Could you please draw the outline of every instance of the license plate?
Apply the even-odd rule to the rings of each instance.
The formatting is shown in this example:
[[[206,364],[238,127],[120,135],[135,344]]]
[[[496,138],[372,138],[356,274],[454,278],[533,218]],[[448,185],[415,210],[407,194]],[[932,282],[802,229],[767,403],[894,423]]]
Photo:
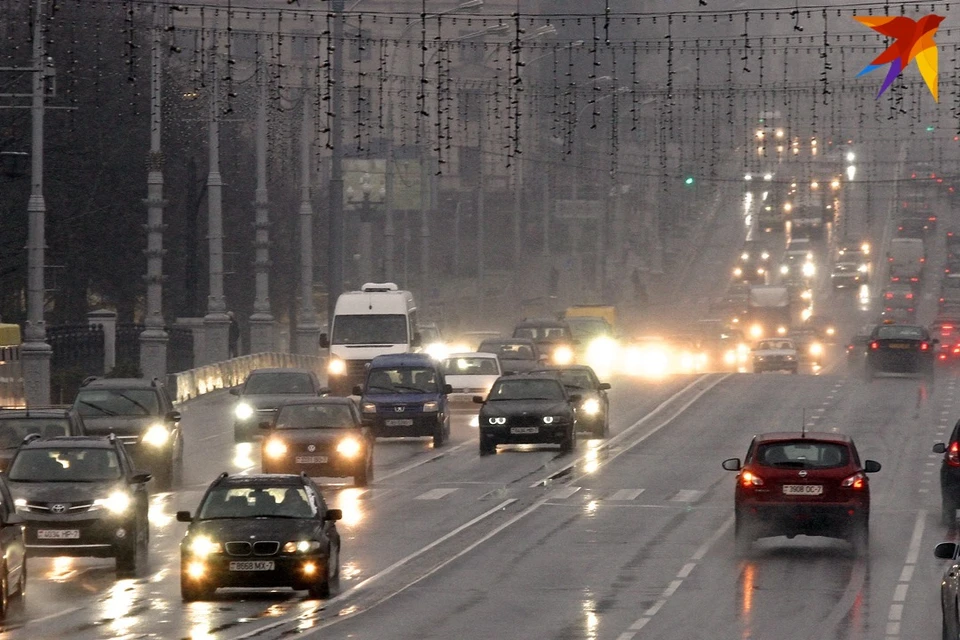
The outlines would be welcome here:
[[[299,464],[323,464],[328,462],[328,456],[295,456],[295,462]]]
[[[511,434],[536,434],[540,431],[538,427],[513,427],[509,430]]]
[[[895,349],[907,349],[911,348],[912,345],[904,343],[890,343],[889,345],[888,343],[888,348]]]
[[[229,564],[229,571],[272,571],[275,569],[275,565],[274,561],[231,561]]]
[[[386,426],[413,426],[413,419],[386,419],[385,422]]]
[[[783,485],[783,492],[785,495],[810,496],[822,495],[823,491],[823,485]]]
[[[45,540],[62,540],[66,539],[71,540],[80,538],[80,534],[79,530],[42,530],[42,529],[37,532],[38,539]]]

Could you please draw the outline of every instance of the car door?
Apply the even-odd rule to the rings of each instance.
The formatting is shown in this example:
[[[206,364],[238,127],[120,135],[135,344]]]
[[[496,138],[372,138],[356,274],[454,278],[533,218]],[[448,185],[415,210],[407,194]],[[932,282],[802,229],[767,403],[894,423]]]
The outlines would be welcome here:
[[[142,523],[147,526],[149,518],[149,492],[147,487],[147,483],[139,483],[130,485],[138,513]],[[124,446],[121,444],[117,449],[125,483],[129,481],[132,477],[140,472],[135,466],[132,459]]]
[[[23,526],[20,520],[20,516],[16,514],[12,497],[5,481],[0,479],[0,548],[6,559],[8,574],[8,585],[14,585],[19,581],[21,574],[25,569],[25,547]]]
[[[320,491],[311,479],[307,488],[317,512],[318,527],[330,542],[331,560],[339,561],[340,542],[340,538],[335,521],[330,520],[326,520],[328,508],[326,503]]]

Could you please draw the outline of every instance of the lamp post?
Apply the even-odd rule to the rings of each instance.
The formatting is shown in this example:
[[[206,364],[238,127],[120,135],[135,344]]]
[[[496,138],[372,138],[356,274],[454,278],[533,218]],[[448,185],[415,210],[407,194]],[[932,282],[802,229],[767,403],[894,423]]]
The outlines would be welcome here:
[[[30,404],[48,404],[50,400],[50,364],[52,349],[46,341],[44,314],[45,291],[44,272],[45,248],[45,202],[43,192],[43,149],[45,99],[44,78],[46,63],[44,43],[43,24],[45,0],[36,0],[33,37],[32,101],[31,110],[32,127],[31,150],[32,169],[31,174],[31,192],[28,204],[28,274],[27,319],[21,353],[26,402]]]
[[[307,88],[307,75],[305,67],[303,76],[304,84],[303,109],[301,128],[301,163],[301,199],[299,211],[300,222],[301,260],[301,298],[296,333],[297,341],[296,352],[305,355],[317,355],[321,329],[318,323],[313,297],[313,211],[311,201],[310,179],[311,173],[311,145],[313,137],[311,128],[309,94]]]
[[[337,300],[343,288],[343,194],[343,122],[343,22],[344,0],[332,0],[333,22],[332,36],[333,42],[330,100],[330,109],[332,116],[331,147],[331,168],[329,188],[329,207],[328,230],[329,243],[328,258],[327,307],[328,327],[332,324]]]

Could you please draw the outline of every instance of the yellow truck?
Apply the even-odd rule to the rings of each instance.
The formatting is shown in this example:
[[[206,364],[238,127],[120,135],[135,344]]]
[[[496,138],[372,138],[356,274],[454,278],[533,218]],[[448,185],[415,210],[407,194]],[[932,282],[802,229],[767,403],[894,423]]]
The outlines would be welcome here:
[[[564,319],[569,321],[572,318],[601,318],[605,320],[612,330],[616,325],[616,307],[612,305],[576,305],[567,308],[564,314]]]

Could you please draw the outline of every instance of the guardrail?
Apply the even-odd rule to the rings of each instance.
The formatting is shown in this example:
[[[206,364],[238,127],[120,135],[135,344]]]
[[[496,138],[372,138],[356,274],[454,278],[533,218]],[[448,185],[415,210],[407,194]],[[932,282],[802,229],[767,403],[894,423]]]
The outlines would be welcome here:
[[[195,368],[189,370],[168,375],[167,385],[177,402],[183,402],[217,390],[236,386],[242,383],[252,370],[262,368],[300,368],[313,370],[322,380],[326,379],[326,357],[274,352],[266,352],[242,356],[225,361]]]

